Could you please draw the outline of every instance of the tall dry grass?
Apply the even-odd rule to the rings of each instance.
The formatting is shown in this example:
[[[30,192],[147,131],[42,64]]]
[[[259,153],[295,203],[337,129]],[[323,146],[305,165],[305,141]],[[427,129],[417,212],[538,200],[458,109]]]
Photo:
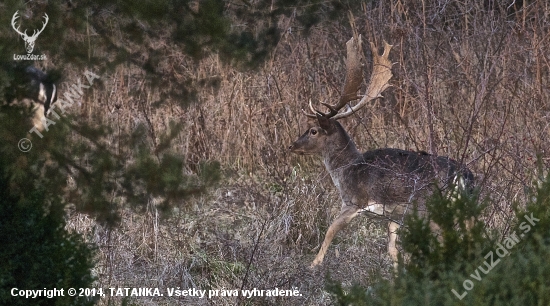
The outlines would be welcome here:
[[[85,216],[73,215],[71,226],[100,245],[97,272],[99,286],[193,287],[205,289],[298,288],[304,296],[295,298],[260,298],[249,300],[219,297],[208,301],[191,298],[135,299],[137,304],[234,305],[239,303],[251,305],[311,305],[330,304],[323,287],[325,273],[347,285],[357,281],[368,286],[371,275],[390,272],[385,247],[385,228],[361,217],[336,238],[320,270],[310,271],[303,268],[312,260],[326,229],[340,207],[338,196],[321,162],[316,158],[290,155],[286,149],[309,125],[301,110],[309,100],[331,102],[336,100],[344,75],[344,44],[351,35],[346,19],[317,25],[305,36],[292,17],[283,17],[279,22],[285,34],[269,60],[255,71],[240,71],[223,64],[215,54],[199,63],[194,62],[175,50],[167,56],[185,70],[182,81],[195,80],[196,87],[217,79],[217,87],[202,86],[197,102],[184,109],[168,100],[159,109],[151,105],[157,92],[150,89],[145,78],[132,67],[121,68],[104,79],[105,89],[87,97],[84,115],[87,120],[117,126],[116,133],[126,133],[142,122],[149,127],[149,141],[154,144],[160,131],[168,130],[170,119],[186,125],[172,148],[186,155],[190,173],[201,160],[212,159],[222,163],[224,177],[218,187],[206,195],[181,204],[171,219],[161,220],[156,211],[153,198],[146,213],[125,212],[121,228],[110,231],[96,226]],[[392,87],[377,101],[342,123],[362,150],[387,147],[426,151],[463,161],[474,171],[481,194],[490,204],[483,217],[489,228],[505,236],[510,225],[512,204],[523,204],[536,178],[544,174],[549,158],[549,57],[549,7],[545,1],[499,4],[489,1],[441,1],[420,5],[415,1],[392,0],[361,4],[361,10],[353,11],[359,34],[380,45],[383,39],[394,45],[390,58],[394,61]],[[369,75],[370,55],[367,51],[365,77]]]

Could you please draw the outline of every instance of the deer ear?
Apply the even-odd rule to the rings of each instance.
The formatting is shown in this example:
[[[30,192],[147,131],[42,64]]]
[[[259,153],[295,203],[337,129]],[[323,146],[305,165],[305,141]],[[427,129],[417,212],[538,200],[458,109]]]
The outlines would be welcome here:
[[[316,113],[317,120],[321,128],[328,132],[332,130],[333,126],[333,124],[330,119],[319,113]]]

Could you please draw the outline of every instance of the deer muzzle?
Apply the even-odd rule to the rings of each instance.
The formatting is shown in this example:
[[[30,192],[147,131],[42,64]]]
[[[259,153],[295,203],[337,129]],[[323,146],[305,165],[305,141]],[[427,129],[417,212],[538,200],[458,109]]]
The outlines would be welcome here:
[[[300,149],[300,147],[294,142],[293,144],[288,147],[289,151],[293,153],[295,153],[300,155],[304,155],[305,153],[305,151]]]

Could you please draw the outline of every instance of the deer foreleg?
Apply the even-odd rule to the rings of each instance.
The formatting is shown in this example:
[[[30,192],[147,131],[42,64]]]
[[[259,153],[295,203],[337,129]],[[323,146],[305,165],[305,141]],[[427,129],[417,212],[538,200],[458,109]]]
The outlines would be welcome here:
[[[321,264],[330,244],[336,234],[342,229],[356,216],[360,210],[357,206],[343,206],[338,216],[332,223],[328,229],[325,238],[317,255],[310,267],[311,268]]]

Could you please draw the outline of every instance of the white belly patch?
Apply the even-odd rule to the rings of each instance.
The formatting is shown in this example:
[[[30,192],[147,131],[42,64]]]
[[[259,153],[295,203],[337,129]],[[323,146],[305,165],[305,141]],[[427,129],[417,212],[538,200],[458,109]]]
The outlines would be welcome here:
[[[380,215],[384,215],[384,206],[385,205],[374,202],[370,202],[370,200],[366,207],[361,210],[364,212],[371,212]]]

